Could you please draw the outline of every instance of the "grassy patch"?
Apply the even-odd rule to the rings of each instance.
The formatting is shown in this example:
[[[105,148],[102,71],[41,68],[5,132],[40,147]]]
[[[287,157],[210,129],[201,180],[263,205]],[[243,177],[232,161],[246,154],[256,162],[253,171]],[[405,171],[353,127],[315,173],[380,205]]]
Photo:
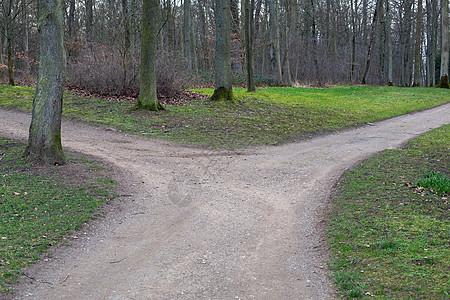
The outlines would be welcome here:
[[[371,122],[438,105],[450,101],[450,95],[447,90],[426,88],[366,87],[333,87],[325,89],[299,88],[272,88],[258,89],[256,93],[247,93],[244,89],[234,88],[234,94],[240,102],[235,105],[205,101],[190,101],[181,106],[167,105],[167,111],[158,113],[133,110],[134,102],[91,98],[87,98],[66,92],[63,116],[136,134],[161,138],[177,142],[198,143],[217,148],[240,148],[252,145],[276,144],[291,140],[303,139],[326,132],[330,132]],[[34,88],[0,86],[0,106],[24,110],[31,110]],[[212,94],[212,89],[197,90],[197,92]]]
[[[37,260],[49,247],[57,244],[68,234],[73,232],[91,218],[96,211],[102,204],[113,196],[109,191],[114,188],[114,182],[108,177],[108,170],[97,165],[91,161],[72,155],[68,153],[69,163],[64,166],[52,167],[37,165],[20,158],[24,148],[23,144],[0,137],[0,293],[7,293],[16,281],[21,268]]]
[[[448,190],[438,194],[435,189],[425,189],[417,186],[417,182],[432,172],[447,178],[450,173],[450,124],[411,140],[401,150],[388,150],[363,162],[347,173],[340,180],[337,191],[333,197],[334,208],[331,216],[329,236],[333,253],[330,266],[334,273],[337,286],[344,298],[359,298],[375,296],[374,299],[447,299],[450,295],[450,208]]]

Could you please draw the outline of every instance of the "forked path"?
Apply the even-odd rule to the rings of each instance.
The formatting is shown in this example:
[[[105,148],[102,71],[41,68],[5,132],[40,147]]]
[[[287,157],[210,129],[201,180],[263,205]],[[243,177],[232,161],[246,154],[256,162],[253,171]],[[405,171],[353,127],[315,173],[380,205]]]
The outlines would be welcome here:
[[[121,169],[126,190],[122,198],[122,210],[110,216],[72,242],[72,247],[57,251],[52,259],[40,262],[26,271],[27,277],[15,294],[16,299],[275,299],[334,299],[327,269],[326,223],[332,186],[344,171],[362,159],[384,149],[398,147],[410,138],[450,122],[450,103],[436,108],[375,123],[360,128],[296,143],[238,151],[226,151],[191,148],[155,140],[141,138],[78,123],[63,122],[63,145],[67,148],[106,159]],[[30,115],[0,110],[0,133],[17,138],[26,138]]]

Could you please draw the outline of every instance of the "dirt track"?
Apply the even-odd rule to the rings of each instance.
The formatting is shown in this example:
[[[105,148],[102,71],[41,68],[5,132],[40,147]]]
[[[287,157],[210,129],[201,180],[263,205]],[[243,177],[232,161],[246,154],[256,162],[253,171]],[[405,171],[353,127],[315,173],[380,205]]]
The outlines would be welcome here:
[[[398,147],[407,140],[417,135],[450,122],[450,103],[436,108],[403,116],[349,131],[276,147],[265,147],[240,151],[218,151],[187,147],[123,134],[78,123],[63,122],[63,147],[102,158],[120,168],[126,189],[122,197],[122,210],[110,216],[73,242],[73,247],[57,250],[53,259],[41,262],[26,271],[27,276],[14,295],[18,299],[287,299],[334,299],[333,290],[327,275],[327,248],[325,236],[326,217],[329,207],[329,196],[333,185],[342,173],[357,162],[384,149]],[[25,139],[31,118],[29,114],[0,110],[0,134]]]

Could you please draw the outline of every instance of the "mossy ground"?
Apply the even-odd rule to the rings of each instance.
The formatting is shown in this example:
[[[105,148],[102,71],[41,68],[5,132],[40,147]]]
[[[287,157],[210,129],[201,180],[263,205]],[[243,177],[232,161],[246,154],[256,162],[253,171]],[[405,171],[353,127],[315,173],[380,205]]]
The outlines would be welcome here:
[[[21,272],[21,268],[39,259],[41,254],[50,247],[57,244],[69,234],[74,232],[87,221],[92,218],[104,202],[112,198],[115,184],[109,175],[110,170],[104,168],[93,162],[76,155],[68,154],[68,164],[64,166],[49,166],[33,163],[21,157],[25,147],[23,143],[0,137],[0,294],[9,292],[11,285],[17,282],[17,277]]]
[[[388,150],[361,163],[342,177],[333,198],[334,208],[331,216],[329,236],[331,244],[332,253],[330,266],[333,271],[337,286],[344,298],[397,299],[448,299],[450,295],[450,231],[450,206],[448,194],[437,194],[430,189],[418,187],[417,182],[431,172],[440,172],[448,178],[450,174],[450,124],[412,140],[399,150]]]
[[[135,101],[88,98],[69,93],[65,93],[63,116],[127,132],[185,143],[194,143],[217,148],[240,148],[254,145],[275,144],[296,140],[355,126],[438,105],[450,101],[450,94],[447,90],[426,88],[368,87],[343,86],[322,89],[306,88],[271,88],[257,89],[257,93],[247,93],[245,89],[233,88],[233,94],[238,104],[203,100],[186,102],[182,105],[166,105],[167,110],[158,113],[134,109]],[[0,84],[0,106],[31,111],[34,89],[27,87],[12,87]],[[196,92],[212,95],[213,89],[200,89]]]

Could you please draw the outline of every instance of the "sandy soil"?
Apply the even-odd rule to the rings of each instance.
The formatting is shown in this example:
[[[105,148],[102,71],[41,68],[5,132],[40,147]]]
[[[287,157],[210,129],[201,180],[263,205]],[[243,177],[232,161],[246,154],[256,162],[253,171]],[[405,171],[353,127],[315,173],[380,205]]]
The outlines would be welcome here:
[[[436,108],[387,120],[356,129],[301,142],[274,147],[255,148],[239,151],[209,150],[189,147],[138,137],[68,121],[63,122],[63,146],[68,150],[74,150],[101,158],[118,167],[124,184],[123,194],[118,204],[121,210],[94,224],[71,241],[72,247],[60,247],[50,259],[43,260],[26,270],[21,284],[10,298],[21,299],[334,299],[333,288],[328,277],[326,231],[327,214],[330,208],[329,197],[334,184],[342,173],[359,161],[384,149],[398,147],[412,137],[450,122],[450,103]],[[29,114],[0,110],[0,134],[25,140],[30,120]]]

